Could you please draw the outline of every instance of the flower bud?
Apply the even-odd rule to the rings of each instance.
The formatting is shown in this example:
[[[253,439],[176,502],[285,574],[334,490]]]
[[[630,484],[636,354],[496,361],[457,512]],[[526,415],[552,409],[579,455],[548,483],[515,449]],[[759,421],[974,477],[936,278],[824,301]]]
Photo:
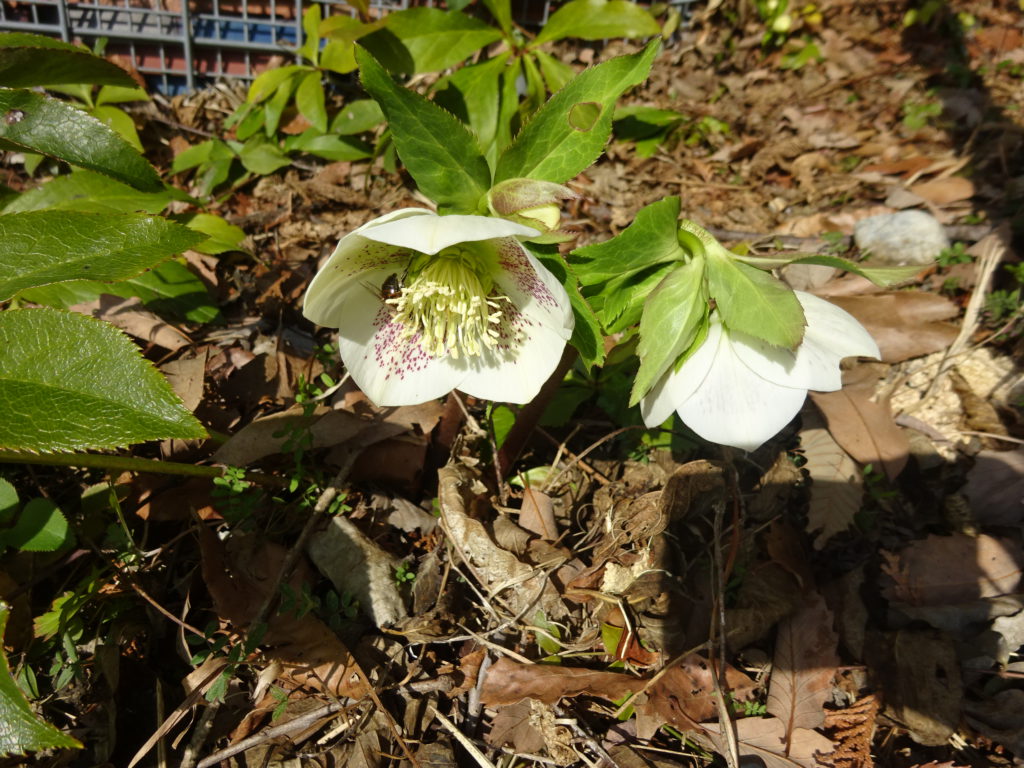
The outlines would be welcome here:
[[[558,234],[561,215],[560,202],[569,199],[577,199],[579,195],[566,186],[546,181],[520,178],[499,182],[487,194],[487,207],[491,214],[533,227],[541,231],[544,236]]]

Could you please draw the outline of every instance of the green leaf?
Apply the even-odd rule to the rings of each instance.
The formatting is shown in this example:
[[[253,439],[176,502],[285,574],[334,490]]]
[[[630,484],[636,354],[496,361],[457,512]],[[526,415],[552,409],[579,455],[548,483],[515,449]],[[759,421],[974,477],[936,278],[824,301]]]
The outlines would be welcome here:
[[[8,310],[0,314],[0,410],[6,414],[0,425],[0,448],[46,452],[88,449],[109,449],[147,440],[206,437],[205,430],[175,395],[170,386],[127,337],[111,325],[83,315],[46,308]]]
[[[296,105],[300,113],[319,131],[326,132],[328,125],[328,119],[325,102],[325,95],[320,72],[316,71],[307,74],[302,79],[296,91]]]
[[[681,124],[687,118],[678,112],[640,105],[629,105],[629,106],[617,108],[614,114],[614,129],[616,137],[620,139],[636,141],[658,135],[664,136],[666,130]]]
[[[490,185],[490,171],[486,161],[469,130],[448,112],[418,94],[397,85],[369,53],[361,48],[356,51],[364,88],[379,102],[387,118],[398,153],[422,192],[443,208],[473,214]]]
[[[516,411],[504,404],[494,404],[490,410],[489,414],[496,447],[500,448],[503,444],[508,434],[511,430],[516,420]]]
[[[277,144],[261,136],[256,136],[249,139],[244,145],[239,153],[239,158],[246,169],[260,175],[268,175],[292,163]]]
[[[220,318],[219,310],[202,281],[185,266],[176,260],[170,260],[138,276],[115,283],[104,283],[96,281],[75,281],[58,283],[23,291],[18,295],[19,299],[63,309],[94,300],[104,293],[125,298],[138,297],[148,309],[164,316],[168,316],[199,324],[212,322]]]
[[[584,71],[548,101],[535,115],[498,160],[495,182],[513,178],[532,178],[562,183],[574,177],[595,161],[601,153],[610,135],[612,116],[616,99],[627,89],[643,81],[647,76],[654,58],[660,49],[660,41],[655,40],[639,53],[615,58]],[[577,130],[570,121],[570,115],[577,114],[578,105],[592,101],[601,105],[600,115],[587,130]]]
[[[570,37],[592,40],[656,36],[661,34],[661,27],[647,10],[628,0],[571,0],[553,13],[531,45],[536,46],[549,41]]]
[[[615,238],[601,243],[576,249],[570,255],[570,261],[584,286],[596,285],[622,275],[634,273],[655,265],[683,260],[684,254],[677,237],[680,202],[679,197],[671,196],[649,205],[639,211],[630,226]]]
[[[626,273],[613,278],[602,285],[597,292],[593,289],[586,292],[605,329],[610,333],[622,332],[641,320],[645,299],[674,268],[674,262],[657,265],[635,272]]]
[[[50,283],[87,278],[103,281],[115,281],[134,276],[166,259],[203,241],[201,235],[166,219],[141,215],[90,213],[44,210],[0,216],[0,241],[4,246],[0,253],[0,300],[8,299],[21,290]]]
[[[274,139],[284,111],[287,107],[301,78],[296,76],[285,80],[265,103],[263,107],[264,117],[264,135]]]
[[[349,42],[354,42],[364,35],[382,28],[384,24],[383,20],[368,23],[356,18],[345,15],[333,15],[323,20],[319,27],[319,36],[335,40]]]
[[[5,526],[9,524],[14,518],[19,506],[19,498],[16,490],[12,484],[0,477],[0,525]]]
[[[89,110],[89,114],[114,131],[132,146],[137,152],[142,153],[143,149],[133,119],[126,113],[118,107],[107,105],[100,105]]]
[[[416,7],[388,14],[385,18],[385,26],[407,49],[414,66],[413,74],[443,70],[461,63],[478,50],[500,39],[500,31],[482,21],[457,12],[425,7]]]
[[[320,67],[341,74],[347,74],[355,70],[357,66],[355,59],[355,47],[353,42],[342,40],[330,40],[320,52]]]
[[[125,184],[93,171],[77,170],[70,174],[55,177],[50,181],[34,189],[24,192],[2,209],[4,214],[36,210],[47,208],[93,212],[127,212],[141,211],[153,214],[160,213],[175,197],[188,198],[184,195],[178,195],[166,188],[160,192],[143,193]]]
[[[347,0],[348,4],[352,6],[357,12],[360,18],[366,18],[369,14],[369,0]]]
[[[709,308],[704,280],[704,258],[696,258],[678,267],[659,283],[646,299],[640,324],[637,354],[641,362],[631,393],[629,405],[634,406],[655,385],[662,376],[693,343],[700,327],[707,317]]]
[[[4,724],[0,731],[0,756],[20,755],[28,752],[56,748],[82,748],[82,744],[70,736],[62,732],[35,715],[29,703],[13,679],[5,655],[0,652],[0,723]],[[0,602],[0,638],[4,634],[10,610],[7,604]]]
[[[725,249],[720,247],[707,249],[707,267],[710,296],[715,302],[724,324],[731,331],[739,331],[779,347],[794,349],[801,343],[806,322],[803,312],[794,292],[783,283],[768,273],[735,260]]]
[[[96,56],[83,48],[42,36],[25,33],[8,32],[0,34],[0,84],[9,87],[28,87],[63,84],[94,83],[133,87],[137,85],[128,73],[114,64]]]
[[[0,531],[0,547],[6,546],[29,552],[54,552],[66,544],[71,538],[67,521],[60,509],[50,499],[34,498],[27,502],[21,511],[14,526]]]
[[[311,67],[300,65],[290,65],[284,67],[267,69],[254,79],[247,94],[247,101],[258,104],[273,95],[283,83],[301,72],[309,72]]]
[[[489,149],[487,155],[488,161],[492,168],[496,166],[499,153],[503,151],[512,143],[513,137],[519,130],[521,124],[517,123],[519,99],[518,86],[523,70],[521,57],[511,59],[510,65],[505,68],[501,75],[500,104],[495,142]]]
[[[510,53],[506,52],[494,58],[461,68],[438,83],[435,101],[468,124],[476,135],[480,147],[486,151],[494,143],[497,133],[501,101],[496,97],[501,91],[501,77],[508,65]]]
[[[522,96],[518,109],[522,124],[527,124],[532,117],[545,103],[547,99],[547,92],[545,83],[534,57],[527,55],[520,58],[525,81],[525,92]],[[576,126],[572,126],[577,130]]]
[[[237,155],[232,146],[220,140],[207,140],[185,150],[175,158],[172,164],[171,173],[177,173],[194,168],[198,168],[195,180],[199,188],[199,194],[206,195],[228,178]]]
[[[349,102],[335,117],[330,126],[330,132],[342,135],[354,135],[373,130],[384,122],[384,115],[378,103],[372,99],[360,99]]]
[[[302,151],[336,162],[341,161],[350,161],[372,157],[372,148],[364,142],[354,138],[330,133],[321,135],[315,128],[311,128],[298,135],[286,138],[284,144],[285,152]]]
[[[510,0],[482,0],[483,4],[497,21],[499,26],[506,36],[511,35],[513,30],[513,24]]]
[[[921,265],[876,267],[871,267],[836,256],[822,254],[806,256],[797,255],[784,258],[742,256],[736,255],[737,260],[754,266],[768,269],[789,264],[811,264],[831,267],[861,276],[880,286],[886,286],[912,278],[921,271]]]
[[[575,75],[575,71],[568,65],[544,51],[536,50],[531,53],[537,60],[546,85],[549,92],[554,93],[560,91]]]
[[[298,55],[306,59],[313,65],[317,65],[320,39],[318,30],[321,22],[321,7],[314,3],[307,8],[303,15],[302,25],[304,40],[302,46],[297,50]]]
[[[196,213],[174,218],[195,232],[204,234],[208,238],[191,247],[197,251],[211,255],[215,255],[230,251],[245,251],[241,244],[245,237],[245,233],[240,227],[230,224],[222,217],[214,214],[202,213]]]
[[[0,89],[0,145],[33,151],[105,174],[145,192],[159,192],[163,186],[156,172],[149,163],[115,132],[94,118],[64,103],[37,93],[19,90]]]
[[[575,326],[569,343],[579,352],[581,361],[588,368],[601,364],[605,356],[603,336],[598,318],[579,290],[579,279],[558,253],[557,245],[540,245],[531,243],[526,245],[535,256],[562,284],[569,296],[575,319]]]
[[[137,86],[127,87],[116,85],[106,85],[101,88],[96,97],[95,102],[97,106],[105,104],[122,103],[146,101],[150,101],[149,96],[144,89]]]

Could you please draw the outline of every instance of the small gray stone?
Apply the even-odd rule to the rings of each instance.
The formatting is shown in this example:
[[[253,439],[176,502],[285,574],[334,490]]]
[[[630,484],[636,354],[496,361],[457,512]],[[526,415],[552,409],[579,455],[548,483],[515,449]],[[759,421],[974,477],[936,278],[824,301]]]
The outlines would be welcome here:
[[[942,250],[949,247],[950,243],[941,224],[932,215],[920,210],[908,210],[890,214],[876,215],[857,222],[854,232],[855,243],[861,251],[870,255],[870,263],[876,265],[930,265]]]

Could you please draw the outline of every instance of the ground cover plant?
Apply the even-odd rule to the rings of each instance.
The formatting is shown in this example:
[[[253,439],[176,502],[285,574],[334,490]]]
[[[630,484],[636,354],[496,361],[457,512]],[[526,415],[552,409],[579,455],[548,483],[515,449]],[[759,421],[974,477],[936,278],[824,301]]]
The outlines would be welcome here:
[[[228,86],[148,104],[131,75],[85,49],[21,34],[0,35],[0,147],[6,153],[0,231],[0,616],[5,652],[0,674],[0,763],[50,765],[588,765],[949,766],[1012,765],[1024,755],[1020,301],[1020,20],[1012,7],[712,4],[680,31],[670,16],[619,1],[566,3],[542,30],[521,27],[497,0],[380,18],[306,15],[306,46],[245,90]],[[918,234],[889,253],[865,232],[874,215],[917,210],[938,234],[927,253]]]

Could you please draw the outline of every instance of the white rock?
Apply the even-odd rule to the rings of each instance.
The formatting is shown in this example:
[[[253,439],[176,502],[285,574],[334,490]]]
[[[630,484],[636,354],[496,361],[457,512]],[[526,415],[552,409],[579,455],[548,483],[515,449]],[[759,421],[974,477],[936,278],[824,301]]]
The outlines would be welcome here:
[[[890,214],[875,215],[857,222],[854,232],[855,243],[862,252],[870,254],[870,263],[874,265],[924,265],[932,263],[942,250],[949,247],[950,243],[941,224],[932,215],[920,210],[908,210]]]

